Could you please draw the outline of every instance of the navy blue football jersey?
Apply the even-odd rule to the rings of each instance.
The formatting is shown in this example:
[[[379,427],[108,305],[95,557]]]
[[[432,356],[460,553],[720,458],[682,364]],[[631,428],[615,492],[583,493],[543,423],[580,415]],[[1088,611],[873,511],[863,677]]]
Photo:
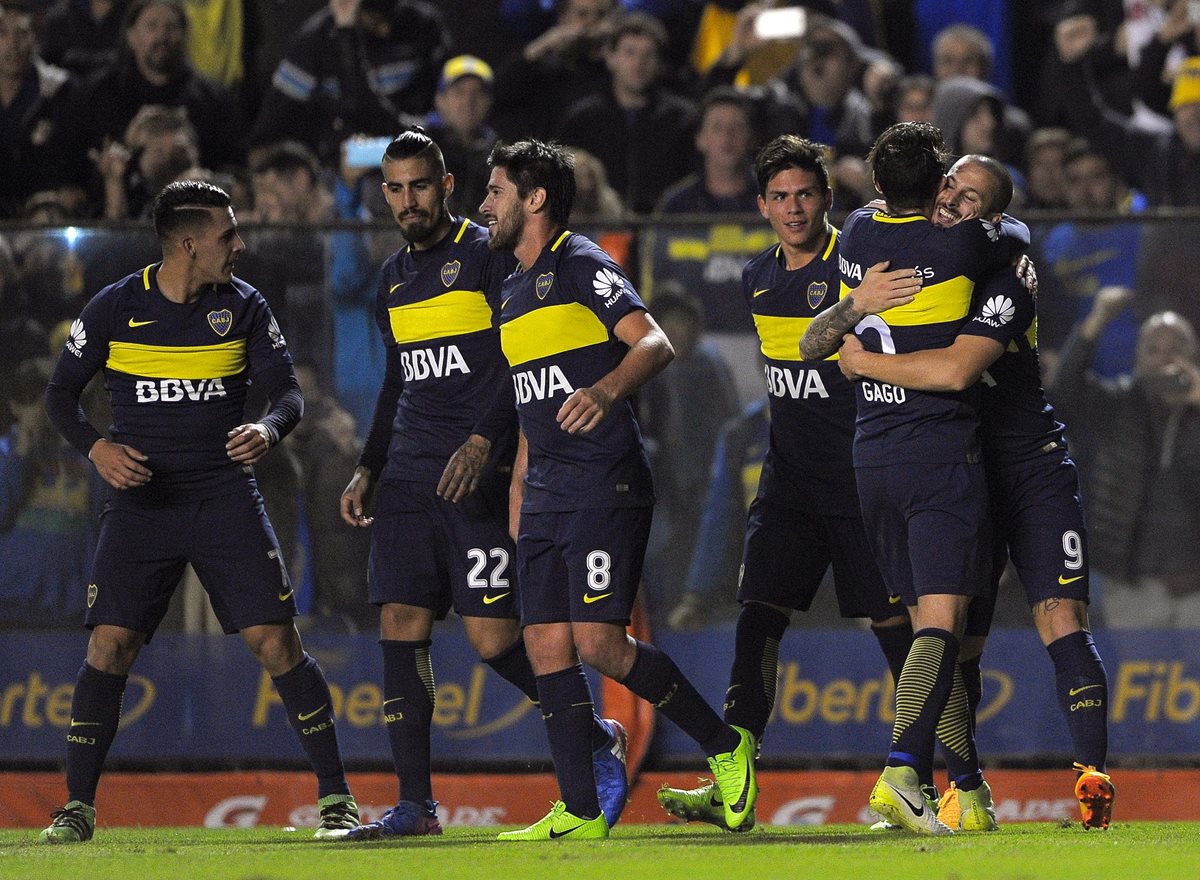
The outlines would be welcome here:
[[[521,428],[527,437],[529,454],[523,508],[527,512],[571,511],[580,509],[648,506],[654,502],[650,472],[632,399],[618,400],[603,421],[590,432],[572,435],[561,429],[555,418],[564,401],[577,389],[593,385],[618,366],[628,349],[612,333],[623,316],[646,308],[625,273],[601,248],[584,236],[565,231],[544,249],[533,265],[510,276],[504,283],[500,318],[502,347],[510,365]]]
[[[837,302],[840,279],[837,260],[839,232],[834,228],[825,251],[802,268],[788,271],[778,244],[754,256],[742,270],[742,291],[753,317],[760,340],[771,416],[770,443],[763,467],[758,496],[781,505],[841,516],[860,516],[851,452],[856,408],[854,389],[837,367],[837,354],[817,363],[802,363],[798,342],[815,316]]]
[[[150,456],[145,464],[154,474],[147,485],[113,494],[119,499],[193,500],[227,493],[251,479],[252,468],[229,460],[225,448],[230,430],[243,422],[248,382],[264,370],[292,363],[286,342],[263,296],[255,289],[235,276],[230,283],[207,287],[196,300],[180,304],[167,299],[157,287],[157,263],[99,291],[73,323],[54,380],[78,395],[96,372],[103,368],[113,416],[112,439]]]
[[[1037,346],[1037,317],[1035,300],[1011,269],[1002,269],[985,281],[978,289],[972,314],[960,333],[994,339],[1004,345],[1004,351],[982,376],[980,418],[984,451],[987,466],[1019,463],[1052,451],[1061,454],[1066,447],[1062,424],[1057,421],[1042,388]]]
[[[425,251],[405,247],[384,262],[376,304],[376,318],[386,346],[397,348],[403,368],[403,388],[397,405],[387,463],[380,480],[437,481],[453,454],[492,405],[507,378],[507,364],[502,353],[494,315],[501,283],[517,264],[514,256],[488,250],[488,230],[464,218],[438,243]],[[513,438],[498,439],[493,450],[497,459],[504,456],[503,446],[510,448]]]
[[[1008,263],[1030,243],[1026,225],[1006,216],[998,226],[980,221],[965,222],[948,229],[938,229],[922,216],[894,217],[869,209],[858,209],[847,218],[839,250],[842,297],[858,285],[871,265],[888,260],[892,270],[911,267],[923,277],[923,287],[912,303],[864,318],[854,329],[866,349],[873,352],[902,353],[949,346],[970,314],[975,281]],[[854,446],[854,462],[859,467],[934,461],[957,462],[978,460],[976,389],[955,393],[921,392],[867,379],[857,383],[858,410]]]

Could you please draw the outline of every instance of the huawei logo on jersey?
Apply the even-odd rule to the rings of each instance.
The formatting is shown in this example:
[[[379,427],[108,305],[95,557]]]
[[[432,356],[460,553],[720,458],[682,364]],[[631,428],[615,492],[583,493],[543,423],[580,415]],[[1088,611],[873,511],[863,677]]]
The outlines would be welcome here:
[[[82,357],[82,349],[87,340],[85,329],[81,319],[75,319],[70,326],[68,339],[66,343],[66,349],[78,358]]]
[[[268,335],[271,341],[273,350],[278,350],[286,345],[286,341],[274,316],[272,316],[268,326]]]
[[[1000,327],[1011,321],[1015,313],[1015,306],[1009,298],[1004,296],[995,296],[988,299],[984,305],[982,314],[977,320],[994,327]]]
[[[620,274],[609,268],[601,268],[597,272],[593,281],[594,292],[604,300],[605,307],[611,307],[625,291],[625,280]]]

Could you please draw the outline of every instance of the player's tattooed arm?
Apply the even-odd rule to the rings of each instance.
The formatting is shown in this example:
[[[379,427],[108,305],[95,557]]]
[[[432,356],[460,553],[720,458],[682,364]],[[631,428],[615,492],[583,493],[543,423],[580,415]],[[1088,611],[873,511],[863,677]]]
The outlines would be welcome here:
[[[803,360],[823,360],[838,350],[845,335],[867,314],[857,309],[853,292],[813,319],[800,341],[800,352]]]
[[[476,488],[489,457],[493,442],[480,434],[471,434],[465,442],[453,453],[446,466],[437,486],[437,494],[446,501],[458,502],[470,495]]]
[[[820,360],[828,357],[838,350],[844,337],[865,316],[880,313],[912,302],[922,287],[923,277],[909,268],[888,271],[889,262],[885,261],[871,266],[865,274],[861,283],[836,304],[813,319],[800,342],[800,352],[803,360]]]

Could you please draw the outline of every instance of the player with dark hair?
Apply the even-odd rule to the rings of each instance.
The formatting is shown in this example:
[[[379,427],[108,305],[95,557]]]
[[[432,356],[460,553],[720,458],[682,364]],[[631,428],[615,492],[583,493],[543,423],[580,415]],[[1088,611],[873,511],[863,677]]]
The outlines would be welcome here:
[[[353,840],[441,833],[430,778],[430,738],[435,692],[430,653],[433,624],[454,608],[462,617],[467,637],[485,663],[537,703],[538,691],[517,620],[517,583],[510,564],[515,551],[509,534],[507,502],[516,437],[512,392],[494,318],[501,284],[516,266],[512,255],[489,250],[487,229],[450,213],[446,204],[455,184],[439,148],[420,127],[402,133],[388,145],[381,161],[384,195],[408,244],[384,262],[375,315],[387,349],[385,376],[361,459],[341,499],[341,517],[352,526],[372,526],[368,584],[369,601],[380,606],[380,630],[384,667],[384,718],[399,783],[399,802],[380,819],[350,832]],[[596,783],[603,795],[607,822],[615,824],[626,802],[625,733],[620,723],[593,718],[589,732]],[[366,516],[367,501],[377,484],[373,516]]]
[[[649,467],[630,395],[670,362],[674,351],[618,265],[593,242],[564,228],[574,198],[574,168],[569,152],[556,145],[526,140],[493,149],[488,194],[481,208],[492,232],[489,248],[514,251],[520,266],[504,283],[500,318],[501,342],[512,371],[521,433],[512,486],[512,526],[517,532],[517,560],[523,624],[562,798],[545,818],[527,828],[499,835],[504,840],[598,839],[609,835],[588,764],[592,701],[581,659],[656,707],[702,746],[721,791],[727,826],[737,829],[751,818],[756,794],[753,735],[723,722],[666,654],[626,633],[639,582],[654,499]]]
[[[849,379],[867,378],[928,392],[959,392],[980,383],[980,417],[983,458],[988,481],[995,542],[990,595],[971,602],[960,659],[973,715],[981,696],[979,663],[1006,560],[1011,556],[1026,592],[1036,629],[1053,662],[1059,703],[1070,733],[1077,772],[1076,791],[1085,827],[1109,827],[1115,790],[1106,771],[1108,678],[1088,626],[1089,582],[1085,527],[1077,475],[1063,432],[1042,389],[1037,346],[1035,296],[1009,270],[999,270],[977,289],[970,318],[949,347],[893,355],[867,352],[854,336],[847,337],[840,350],[840,367]],[[1012,197],[1012,180],[1003,165],[988,157],[967,155],[950,168],[932,219],[941,228],[980,218],[996,225]],[[955,807],[938,812],[953,827],[971,824],[963,819],[975,805],[971,794],[951,789],[942,799]]]
[[[726,722],[749,730],[760,744],[774,704],[779,646],[793,610],[808,611],[827,570],[832,565],[839,607],[844,617],[868,617],[893,674],[898,677],[912,639],[912,628],[904,607],[890,599],[864,530],[851,456],[855,413],[854,390],[838,369],[836,355],[814,364],[802,364],[797,340],[815,316],[832,305],[839,287],[838,232],[827,220],[833,196],[821,146],[792,135],[781,135],[762,148],[755,161],[759,210],[770,223],[780,242],[749,260],[742,273],[742,293],[754,319],[760,340],[771,416],[770,439],[757,494],[748,511],[737,599],[741,604],[724,715]],[[671,815],[725,826],[719,791],[710,783],[689,791],[662,787],[659,802]],[[921,286],[910,269],[871,276],[891,291],[893,303],[908,300]]]
[[[878,564],[892,593],[900,596],[913,614],[914,639],[896,686],[896,719],[887,766],[871,794],[871,808],[885,820],[925,834],[952,834],[923,796],[919,780],[931,779],[935,732],[944,745],[949,774],[965,792],[983,787],[967,711],[941,713],[951,699],[965,703],[967,693],[957,658],[971,598],[986,594],[991,559],[986,487],[977,435],[977,409],[973,392],[933,394],[867,380],[856,385],[858,409],[853,453],[861,505]],[[841,244],[842,300],[812,321],[800,344],[806,359],[828,357],[852,327],[869,351],[904,352],[949,345],[969,315],[975,281],[995,269],[1007,266],[1029,242],[1027,227],[1007,217],[999,228],[972,222],[941,231],[928,223],[944,176],[945,156],[941,132],[927,123],[898,123],[879,136],[867,159],[888,210],[858,209],[847,218]],[[912,302],[868,315],[853,294],[869,268],[901,261],[922,279],[922,289]]]
[[[319,666],[304,650],[292,619],[296,612],[292,586],[251,468],[298,423],[304,406],[285,341],[261,293],[232,274],[244,247],[227,193],[211,184],[189,180],[169,184],[154,202],[153,216],[164,259],[99,291],[75,322],[45,394],[46,410],[61,435],[90,460],[112,491],[104,508],[87,597],[86,625],[91,631],[86,658],[77,678],[67,739],[68,802],[40,837],[47,843],[83,842],[92,838],[95,826],[95,796],[105,757],[116,735],[128,673],[142,646],[150,640],[188,563],[193,566],[226,633],[239,632],[271,678],[317,777],[320,817],[317,838],[339,837],[358,824],[358,811],[346,782],[335,733],[332,696]],[[113,439],[105,438],[87,419],[78,403],[85,385],[103,367],[113,413]],[[259,422],[242,423],[249,383],[264,387],[271,409]]]

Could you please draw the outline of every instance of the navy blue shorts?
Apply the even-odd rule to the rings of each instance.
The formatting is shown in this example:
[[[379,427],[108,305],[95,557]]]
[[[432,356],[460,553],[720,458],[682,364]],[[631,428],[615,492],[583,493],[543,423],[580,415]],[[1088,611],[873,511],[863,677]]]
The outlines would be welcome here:
[[[115,625],[146,634],[148,642],[165,613],[186,566],[189,562],[208,594],[216,617],[227,634],[252,626],[290,621],[296,612],[293,591],[279,545],[257,489],[248,485],[244,492],[192,502],[160,506],[106,505],[103,511],[87,597],[86,626]]]
[[[628,625],[640,581],[653,512],[651,507],[594,509],[566,512],[522,513],[517,547],[518,573],[521,584],[521,619],[523,625],[565,622],[612,622]]]
[[[841,615],[848,618],[859,617],[882,620],[905,612],[898,598],[891,600],[873,556],[861,519],[813,514],[765,501],[760,496],[752,502],[748,515],[743,554],[743,565],[737,596],[739,602],[754,601],[804,611],[808,610],[828,568],[832,564],[835,590]]]
[[[991,569],[992,539],[985,477],[982,464],[954,463],[929,463],[918,466],[910,464],[855,469],[866,531],[889,593],[900,596],[906,605],[915,605],[919,596],[937,594],[976,596],[987,595]]]
[[[398,603],[432,610],[439,621],[453,607],[461,617],[516,618],[518,605],[513,543],[508,533],[506,499],[478,490],[456,504],[438,498],[434,486],[423,483],[384,483],[378,486],[368,565],[368,599],[375,605]]]

